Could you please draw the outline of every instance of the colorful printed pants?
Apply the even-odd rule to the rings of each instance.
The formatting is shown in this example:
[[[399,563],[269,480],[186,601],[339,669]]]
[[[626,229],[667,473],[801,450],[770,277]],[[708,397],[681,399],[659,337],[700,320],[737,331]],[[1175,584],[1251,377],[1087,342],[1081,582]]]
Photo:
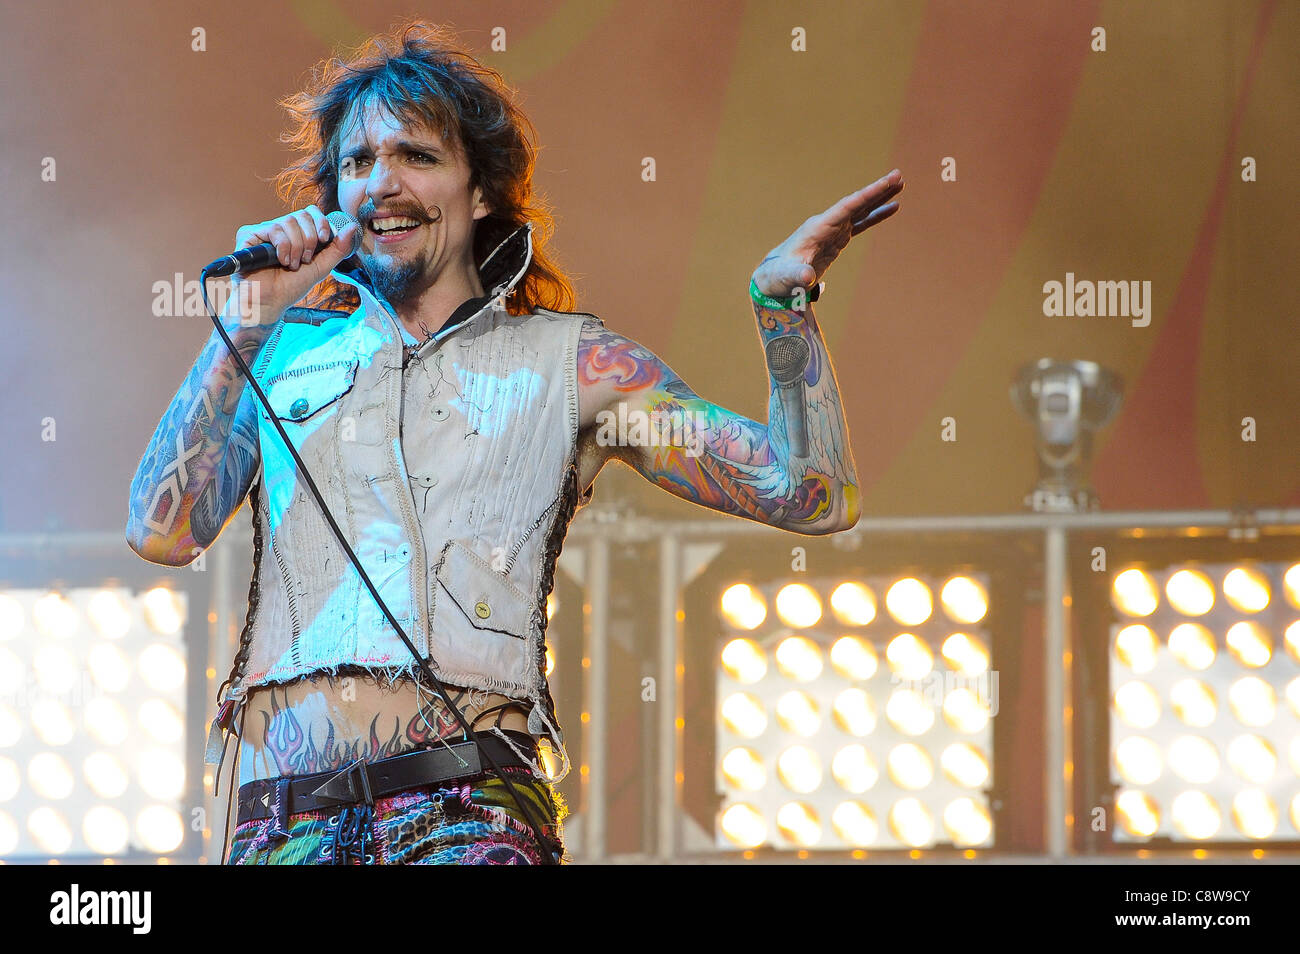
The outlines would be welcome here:
[[[364,804],[292,814],[281,828],[273,818],[251,820],[236,826],[226,864],[352,864],[543,864],[536,838],[504,783],[492,775],[449,780],[377,799],[373,806]],[[529,810],[545,825],[547,837],[558,843],[565,807],[559,795],[525,768],[506,768],[516,792],[529,803]]]

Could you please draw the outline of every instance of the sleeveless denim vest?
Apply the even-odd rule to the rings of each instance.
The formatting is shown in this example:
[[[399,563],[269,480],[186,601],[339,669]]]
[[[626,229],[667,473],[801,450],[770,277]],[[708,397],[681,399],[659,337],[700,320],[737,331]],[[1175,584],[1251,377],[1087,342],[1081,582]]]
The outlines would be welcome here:
[[[479,268],[490,301],[475,313],[430,337],[409,358],[403,346],[401,323],[369,286],[363,272],[333,272],[360,292],[361,305],[353,314],[296,309],[309,319],[280,322],[260,353],[253,371],[338,524],[391,612],[442,683],[500,693],[527,704],[530,735],[550,738],[562,765],[552,782],[562,779],[570,766],[545,673],[546,602],[568,522],[591,494],[579,495],[576,452],[579,415],[576,363],[580,327],[594,316],[537,309],[529,316],[511,316],[503,303],[532,260],[531,225],[521,226]],[[415,659],[389,624],[332,532],[293,460],[259,402],[261,466],[254,492],[255,565],[248,618],[227,699],[242,701],[249,689],[315,674],[358,670],[394,677],[419,671]]]

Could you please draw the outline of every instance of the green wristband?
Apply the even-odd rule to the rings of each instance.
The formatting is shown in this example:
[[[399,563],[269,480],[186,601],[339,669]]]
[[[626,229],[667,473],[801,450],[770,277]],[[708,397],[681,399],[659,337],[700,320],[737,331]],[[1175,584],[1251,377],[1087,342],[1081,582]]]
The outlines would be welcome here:
[[[759,289],[754,278],[751,278],[750,292],[752,300],[757,304],[768,309],[781,310],[793,310],[794,296],[783,298],[777,298],[763,294]],[[810,289],[805,300],[807,302],[814,302],[818,300],[823,284],[819,282]]]

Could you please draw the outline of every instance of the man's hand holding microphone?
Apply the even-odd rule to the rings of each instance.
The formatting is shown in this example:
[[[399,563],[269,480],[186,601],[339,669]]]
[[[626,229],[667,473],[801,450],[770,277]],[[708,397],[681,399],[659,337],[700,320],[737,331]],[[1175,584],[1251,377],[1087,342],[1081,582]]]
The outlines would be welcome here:
[[[204,269],[204,278],[230,276],[233,283],[225,317],[235,317],[231,310],[236,308],[241,326],[273,325],[315,285],[327,276],[340,262],[354,254],[360,248],[361,226],[345,212],[332,212],[327,216],[315,204],[262,223],[243,226],[237,231],[235,240],[236,252],[217,260]]]

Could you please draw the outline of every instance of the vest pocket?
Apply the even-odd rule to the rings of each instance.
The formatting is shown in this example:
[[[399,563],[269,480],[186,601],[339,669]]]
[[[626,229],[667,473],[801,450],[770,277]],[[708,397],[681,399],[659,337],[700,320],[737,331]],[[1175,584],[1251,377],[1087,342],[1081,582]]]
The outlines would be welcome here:
[[[529,597],[506,579],[473,551],[458,541],[452,540],[444,548],[442,558],[436,572],[436,578],[445,592],[474,627],[526,639],[533,603]],[[447,600],[440,598],[435,612],[441,609]]]
[[[285,421],[304,422],[339,400],[353,388],[359,364],[356,360],[338,360],[295,368],[289,368],[276,374],[264,387],[269,403],[277,418]]]

